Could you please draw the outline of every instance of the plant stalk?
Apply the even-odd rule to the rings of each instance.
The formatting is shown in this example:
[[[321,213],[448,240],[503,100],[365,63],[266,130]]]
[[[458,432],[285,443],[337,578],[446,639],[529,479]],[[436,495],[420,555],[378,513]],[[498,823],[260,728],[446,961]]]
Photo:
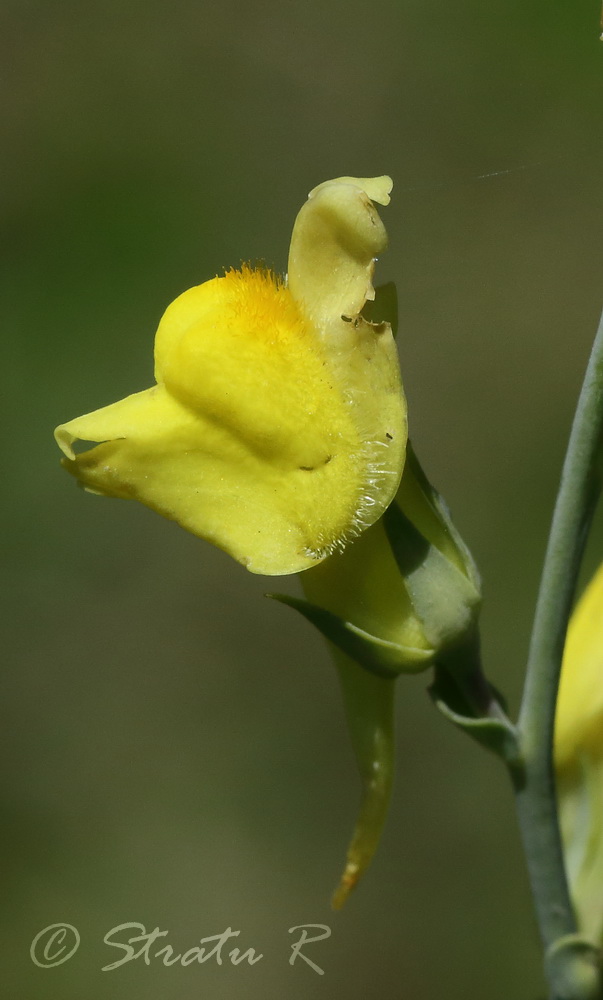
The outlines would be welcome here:
[[[603,315],[595,339],[577,406],[563,467],[543,568],[530,646],[526,678],[518,724],[524,768],[513,776],[519,821],[539,927],[545,951],[563,937],[577,932],[565,871],[557,811],[553,757],[553,739],[556,703],[565,637],[585,542],[601,487],[600,450],[603,425]],[[551,981],[551,1000],[585,1000],[586,994],[577,986],[570,998],[565,987]]]

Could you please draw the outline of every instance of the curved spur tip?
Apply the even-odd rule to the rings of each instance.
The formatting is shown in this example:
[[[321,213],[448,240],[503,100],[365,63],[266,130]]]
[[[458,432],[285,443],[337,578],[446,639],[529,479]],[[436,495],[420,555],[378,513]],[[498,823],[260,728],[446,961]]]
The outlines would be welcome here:
[[[334,910],[338,910],[342,909],[352,891],[358,882],[361,874],[358,864],[354,862],[348,861],[338,886],[333,894],[331,901],[331,905]]]

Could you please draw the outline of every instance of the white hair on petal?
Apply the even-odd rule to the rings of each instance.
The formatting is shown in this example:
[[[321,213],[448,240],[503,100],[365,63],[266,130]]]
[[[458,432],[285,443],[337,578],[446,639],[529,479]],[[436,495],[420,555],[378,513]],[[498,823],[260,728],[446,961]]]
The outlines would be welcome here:
[[[385,467],[385,463],[379,460],[375,461],[372,457],[377,447],[388,448],[390,442],[376,441],[369,441],[366,445],[366,475],[361,483],[354,513],[348,528],[335,538],[317,537],[315,545],[304,548],[303,554],[314,559],[318,562],[330,555],[343,552],[347,546],[374,523],[374,517],[370,515],[377,501],[375,493],[378,478],[384,476],[392,478],[397,476],[393,469]]]

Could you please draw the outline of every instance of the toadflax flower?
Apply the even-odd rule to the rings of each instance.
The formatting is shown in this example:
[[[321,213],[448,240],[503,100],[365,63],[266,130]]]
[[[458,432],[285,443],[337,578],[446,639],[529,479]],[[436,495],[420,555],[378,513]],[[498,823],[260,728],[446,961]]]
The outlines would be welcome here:
[[[394,754],[393,705],[395,677],[427,668],[474,633],[480,597],[478,573],[441,500],[426,480],[407,442],[406,407],[391,326],[379,312],[387,305],[388,292],[372,305],[381,322],[372,322],[362,309],[376,295],[371,283],[376,256],[386,247],[386,232],[373,203],[389,204],[390,177],[366,179],[343,177],[316,186],[297,216],[292,233],[287,278],[245,265],[183,293],[163,314],[155,339],[155,386],[62,425],[54,433],[65,455],[63,464],[89,492],[136,499],[224,550],[253,572],[271,575],[301,573],[307,600],[280,598],[305,614],[328,638],[338,671],[352,743],[362,782],[360,811],[333,905],[341,906],[369,864],[378,843],[392,788]],[[94,446],[75,453],[76,442]]]
[[[564,653],[555,724],[555,762],[559,813],[568,881],[580,932],[598,946],[603,945],[603,564],[584,592],[571,618]]]
[[[298,215],[292,233],[287,278],[281,279],[268,270],[244,265],[182,293],[166,310],[155,337],[155,386],[59,426],[54,434],[65,455],[63,464],[89,492],[137,500],[229,553],[252,572],[273,575],[294,573],[312,567],[377,521],[396,493],[403,469],[406,441],[406,410],[391,327],[386,323],[371,323],[360,314],[367,299],[375,298],[371,281],[375,258],[386,247],[386,231],[372,202],[387,206],[392,183],[388,177],[365,179],[342,177],[316,186]],[[95,445],[75,454],[77,441]]]

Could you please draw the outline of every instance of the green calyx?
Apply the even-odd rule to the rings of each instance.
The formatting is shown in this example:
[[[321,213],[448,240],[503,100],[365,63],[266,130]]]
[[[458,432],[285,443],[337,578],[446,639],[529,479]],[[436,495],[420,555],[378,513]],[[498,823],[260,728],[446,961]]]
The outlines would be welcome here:
[[[409,445],[404,473],[397,496],[384,515],[384,526],[392,554],[405,585],[414,613],[428,643],[437,655],[461,642],[474,629],[481,602],[481,589],[478,571],[468,549],[454,525],[446,504],[428,481],[413,451]]]
[[[271,595],[300,612],[338,649],[368,671],[380,677],[391,678],[403,673],[417,673],[446,658],[451,664],[454,658],[462,671],[462,656],[453,657],[452,652],[463,647],[468,636],[475,632],[481,599],[479,576],[471,555],[454,526],[446,505],[427,480],[410,447],[404,473],[396,498],[380,521],[367,530],[341,553],[336,553],[319,565],[303,573],[301,580],[307,599]]]

